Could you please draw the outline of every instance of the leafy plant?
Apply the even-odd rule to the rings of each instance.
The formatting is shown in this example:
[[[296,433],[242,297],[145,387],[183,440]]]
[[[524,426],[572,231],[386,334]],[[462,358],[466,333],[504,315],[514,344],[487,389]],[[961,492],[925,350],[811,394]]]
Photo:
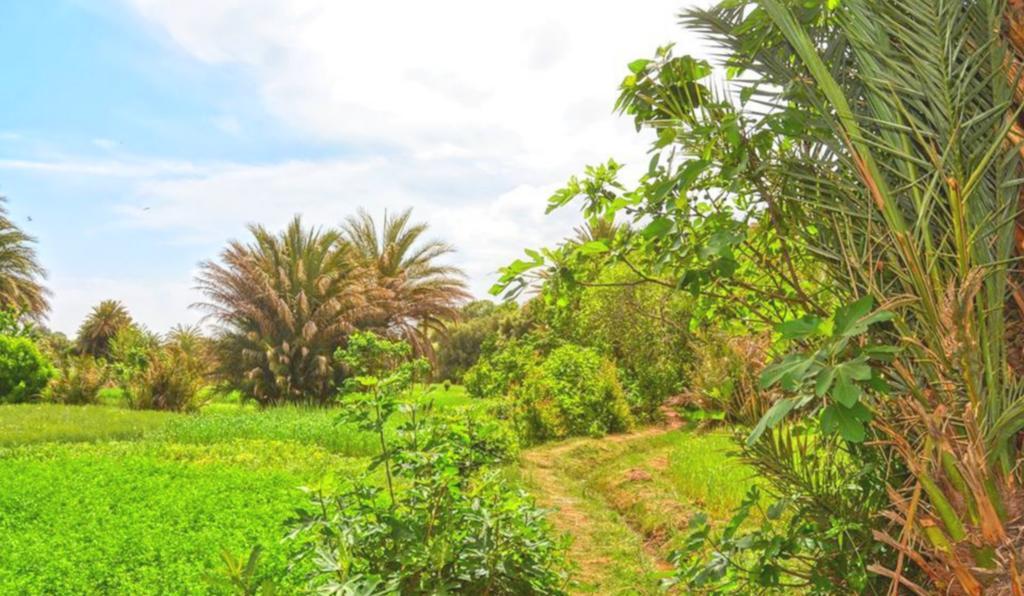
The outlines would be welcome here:
[[[310,579],[314,590],[343,594],[391,594],[474,593],[485,594],[562,594],[567,581],[562,544],[554,539],[544,515],[523,492],[512,489],[502,475],[487,468],[504,457],[504,448],[485,448],[485,444],[501,445],[480,434],[481,427],[458,418],[433,418],[418,404],[409,404],[409,421],[400,427],[397,443],[388,441],[384,428],[397,407],[397,396],[408,389],[416,377],[428,372],[422,359],[410,361],[409,344],[389,341],[370,334],[355,334],[339,357],[355,374],[350,383],[362,387],[364,392],[346,400],[347,418],[380,436],[381,452],[367,471],[383,466],[387,486],[383,489],[359,479],[335,496],[314,492],[310,509],[298,520],[291,537],[301,537],[316,568]]]
[[[38,399],[56,372],[50,363],[43,355],[36,344],[29,338],[0,335],[0,403],[21,403]]]
[[[206,363],[198,360],[178,345],[171,344],[153,348],[146,356],[147,363],[144,367],[134,369],[122,377],[122,387],[128,403],[132,408],[180,411],[189,411],[199,408],[198,398],[205,383]]]
[[[70,356],[56,369],[56,373],[44,392],[44,398],[48,401],[74,405],[93,404],[98,403],[100,391],[107,386],[111,379],[110,371],[103,362],[90,356]]]
[[[522,384],[511,395],[514,420],[527,440],[540,441],[569,436],[601,436],[610,432],[622,432],[633,426],[633,419],[614,365],[592,350],[568,344],[554,350],[540,365],[533,367],[528,371]]]

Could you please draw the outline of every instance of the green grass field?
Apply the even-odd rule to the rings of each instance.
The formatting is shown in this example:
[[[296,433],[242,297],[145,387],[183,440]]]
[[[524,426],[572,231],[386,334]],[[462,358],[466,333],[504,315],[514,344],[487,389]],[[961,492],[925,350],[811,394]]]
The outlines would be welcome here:
[[[21,405],[0,407],[0,594],[216,594],[208,575],[220,569],[223,551],[242,558],[257,544],[264,550],[260,572],[274,576],[286,594],[299,590],[305,569],[290,565],[297,546],[283,540],[290,517],[308,501],[300,486],[331,486],[360,473],[377,450],[374,436],[338,422],[338,411],[287,407],[263,410],[220,397],[193,414],[134,411],[113,405],[97,406]],[[571,440],[537,447],[524,452],[521,465],[510,469],[552,512],[556,527],[573,535],[571,556],[579,567],[579,591],[590,593],[657,593],[658,578],[667,570],[665,559],[694,511],[703,509],[715,519],[726,519],[750,485],[752,472],[729,456],[734,446],[727,434],[649,429],[630,435]],[[488,402],[468,398],[459,386],[447,391],[436,388],[429,394],[438,408],[484,408]]]
[[[295,545],[282,541],[288,519],[308,500],[299,487],[333,483],[362,472],[376,445],[368,434],[337,422],[338,411],[294,408],[261,411],[245,404],[214,402],[195,415],[133,411],[114,406],[0,405],[0,594],[211,594],[208,574],[219,568],[222,551],[244,557],[255,544],[263,547],[263,571],[282,579],[282,589],[295,590],[302,582],[302,568],[288,569]],[[431,392],[438,408],[476,407],[459,387]]]

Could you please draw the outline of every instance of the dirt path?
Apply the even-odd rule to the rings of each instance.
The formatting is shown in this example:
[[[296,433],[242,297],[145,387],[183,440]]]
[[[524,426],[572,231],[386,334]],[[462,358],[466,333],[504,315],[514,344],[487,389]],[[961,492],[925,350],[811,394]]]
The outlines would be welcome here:
[[[668,407],[662,409],[666,420],[663,424],[644,428],[632,433],[614,435],[600,439],[574,439],[526,450],[521,457],[522,471],[541,505],[552,510],[551,521],[558,531],[573,535],[569,556],[577,566],[576,574],[583,592],[633,594],[656,593],[656,573],[666,570],[667,565],[649,539],[625,520],[608,503],[601,503],[590,494],[584,478],[587,466],[594,470],[600,465],[613,462],[626,446],[658,437],[683,426],[683,421],[675,410]],[[635,584],[615,587],[615,583],[631,576],[644,579],[652,590]]]

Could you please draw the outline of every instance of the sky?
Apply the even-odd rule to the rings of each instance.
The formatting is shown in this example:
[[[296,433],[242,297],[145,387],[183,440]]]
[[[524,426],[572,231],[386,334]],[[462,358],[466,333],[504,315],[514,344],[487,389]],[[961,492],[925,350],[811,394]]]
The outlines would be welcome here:
[[[193,278],[202,260],[214,259],[229,239],[246,239],[246,224],[259,223],[277,230],[298,213],[308,225],[334,226],[361,207],[376,215],[411,207],[416,220],[429,222],[432,235],[457,247],[451,261],[466,270],[473,294],[484,298],[500,267],[519,257],[524,248],[550,245],[569,233],[580,217],[572,208],[545,217],[546,197],[585,166],[613,157],[627,164],[643,164],[647,139],[611,109],[629,61],[650,56],[659,45],[674,41],[678,53],[702,54],[702,42],[677,24],[678,11],[701,0],[520,0],[514,3],[459,0],[364,2],[341,0],[35,0],[0,3],[0,189],[16,222],[35,237],[52,293],[51,327],[72,335],[93,305],[106,298],[122,300],[138,321],[158,332],[198,320]]]

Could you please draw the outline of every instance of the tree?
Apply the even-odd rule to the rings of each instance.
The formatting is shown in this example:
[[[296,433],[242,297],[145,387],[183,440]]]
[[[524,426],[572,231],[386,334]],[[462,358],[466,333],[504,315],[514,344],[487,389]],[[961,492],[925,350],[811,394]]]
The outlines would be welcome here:
[[[432,333],[444,333],[447,322],[458,318],[460,304],[469,298],[462,271],[456,267],[439,263],[440,259],[454,251],[450,245],[436,239],[423,239],[429,227],[424,223],[410,223],[411,210],[406,210],[396,216],[385,215],[379,227],[371,215],[362,210],[355,216],[349,217],[342,227],[344,236],[352,246],[358,263],[369,271],[371,281],[379,291],[379,309],[373,316],[363,320],[361,326],[385,335],[405,340],[412,346],[415,353],[433,358]]]
[[[1009,13],[1011,39],[1019,39],[1021,3],[995,0],[855,0],[823,3],[774,0],[727,1],[708,11],[690,12],[684,21],[724,46],[733,80],[727,93],[715,93],[709,64],[661,48],[654,59],[632,62],[618,104],[642,128],[656,132],[651,165],[639,188],[625,191],[609,176],[600,184],[574,185],[551,199],[555,207],[583,195],[588,218],[626,211],[641,228],[631,252],[643,245],[651,258],[640,264],[643,274],[707,298],[722,288],[721,299],[744,305],[745,314],[775,328],[788,354],[763,371],[761,385],[783,390],[747,440],[748,449],[814,452],[820,467],[813,477],[857,478],[861,497],[842,506],[851,513],[844,526],[865,528],[893,557],[860,564],[890,584],[889,593],[1024,593],[1018,506],[1023,500],[1020,435],[1024,430],[1023,368],[1010,356],[1024,310],[1015,233],[1021,198],[1020,63],[1004,36]],[[863,548],[793,556],[789,561],[757,559],[783,585],[859,592],[867,583],[854,568],[835,573]],[[735,582],[744,569],[720,566],[735,559],[728,549],[689,579]],[[512,283],[548,257],[507,269],[502,283]],[[824,494],[804,496],[795,520],[815,520],[805,503],[824,502]],[[794,441],[793,426],[818,429],[813,443]],[[882,515],[862,506],[881,493],[891,509]],[[568,263],[580,258],[583,247],[546,253]],[[814,543],[829,526],[818,525],[792,544]],[[786,460],[776,457],[759,459],[762,472]],[[801,472],[796,459],[776,477]],[[758,542],[745,537],[739,550]]]
[[[334,352],[354,329],[356,322],[374,314],[368,303],[377,295],[367,285],[340,231],[304,227],[300,218],[296,216],[282,233],[276,234],[257,224],[249,227],[251,243],[231,242],[221,255],[220,262],[209,261],[202,264],[196,284],[207,300],[197,305],[218,328],[217,348],[220,374],[229,385],[264,405],[300,402],[323,404],[333,397],[341,372],[332,359]]]
[[[49,309],[48,292],[42,284],[47,272],[39,263],[36,251],[32,245],[37,241],[24,232],[10,219],[5,198],[0,197],[0,309],[9,310],[37,319],[42,317]]]
[[[133,320],[126,308],[119,300],[104,300],[91,311],[79,329],[76,344],[79,352],[94,357],[106,358],[110,356],[111,343],[121,330],[133,325]]]
[[[449,326],[445,335],[438,339],[437,358],[438,378],[461,383],[463,374],[478,361],[487,342],[493,342],[496,338],[502,317],[506,316],[516,308],[514,302],[498,307],[490,300],[471,301],[461,308],[459,321]]]

